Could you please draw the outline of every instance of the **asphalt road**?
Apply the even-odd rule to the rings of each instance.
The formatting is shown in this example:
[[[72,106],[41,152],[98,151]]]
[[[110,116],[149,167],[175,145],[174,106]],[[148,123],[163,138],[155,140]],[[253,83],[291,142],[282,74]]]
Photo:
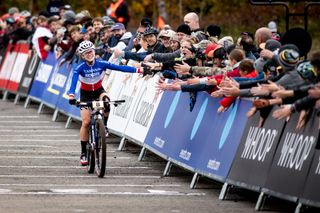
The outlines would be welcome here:
[[[258,194],[239,189],[235,189],[228,195],[227,200],[222,201],[218,199],[222,184],[201,177],[195,190],[189,187],[193,174],[175,166],[169,176],[162,176],[166,163],[164,160],[149,152],[143,161],[137,161],[141,147],[128,143],[123,151],[117,151],[120,138],[113,135],[109,139],[107,150],[107,175],[101,179],[92,174],[88,174],[85,168],[80,166],[79,161],[80,148],[79,137],[79,122],[73,122],[71,128],[65,130],[66,116],[60,116],[56,122],[51,121],[53,110],[45,108],[41,114],[36,113],[39,105],[34,103],[26,110],[23,106],[23,101],[16,106],[12,100],[0,101],[0,212],[105,212],[137,212],[141,213],[172,212],[246,212],[256,212],[254,209]],[[295,205],[278,200],[274,200],[268,204],[263,212],[293,212]]]

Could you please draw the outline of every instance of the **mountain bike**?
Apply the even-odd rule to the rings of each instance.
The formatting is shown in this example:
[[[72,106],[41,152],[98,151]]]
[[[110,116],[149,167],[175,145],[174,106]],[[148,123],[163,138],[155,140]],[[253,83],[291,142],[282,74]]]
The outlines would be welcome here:
[[[88,162],[87,169],[88,173],[92,173],[96,172],[97,176],[101,178],[104,177],[106,168],[106,151],[107,147],[106,142],[106,132],[104,122],[103,110],[112,104],[116,107],[120,104],[125,102],[125,100],[118,100],[114,101],[103,101],[81,102],[77,102],[75,105],[81,109],[86,108],[90,109],[91,116],[91,120],[89,130],[89,141],[87,145],[87,158]]]

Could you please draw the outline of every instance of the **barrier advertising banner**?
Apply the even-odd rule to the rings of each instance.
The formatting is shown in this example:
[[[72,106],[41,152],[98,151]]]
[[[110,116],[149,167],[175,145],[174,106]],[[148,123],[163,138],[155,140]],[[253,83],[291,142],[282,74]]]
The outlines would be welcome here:
[[[290,118],[283,133],[269,172],[266,183],[263,190],[264,192],[287,199],[293,200],[302,195],[305,181],[310,168],[316,144],[318,139],[319,129],[317,128],[319,123],[315,112],[311,112],[310,118],[307,122],[304,127],[298,130],[296,129],[300,114],[295,112]]]
[[[31,87],[32,82],[37,69],[40,61],[40,59],[36,53],[35,55],[32,51],[32,54],[30,58],[28,60],[24,69],[20,85],[19,86],[18,93],[23,94],[21,95],[26,95],[28,94]]]
[[[29,45],[26,43],[20,43],[17,45],[21,46],[19,48],[18,54],[15,61],[8,83],[6,87],[8,91],[15,93],[19,92],[18,91],[19,85],[21,81],[23,72],[28,60]]]
[[[12,72],[14,64],[15,64],[16,58],[17,57],[20,46],[19,44],[14,45],[14,46],[10,43],[8,46],[1,69],[0,74],[0,89],[6,89],[6,87],[10,78],[10,76]]]
[[[238,99],[228,110],[222,113],[218,114],[215,109],[219,107],[219,102],[215,99],[209,97],[207,109],[200,125],[198,131],[194,137],[194,143],[188,143],[188,150],[192,150],[194,161],[193,165],[198,173],[205,175],[224,182],[228,174],[236,153],[238,147],[240,143],[241,137],[245,128],[247,120],[246,114],[252,105],[252,101]],[[198,121],[199,120],[195,120],[193,129],[194,130]],[[190,140],[192,136],[193,130],[190,134]],[[205,106],[204,102],[201,109]]]
[[[310,171],[309,171],[305,186],[304,187],[304,191],[300,201],[301,202],[307,205],[313,205],[319,207],[320,207],[320,150],[316,149],[313,159]],[[317,145],[318,147],[316,148],[319,148],[319,141]]]
[[[56,61],[54,53],[50,52],[49,53],[47,57],[44,61],[41,61],[36,72],[34,79],[32,83],[31,88],[29,92],[29,97],[35,100],[40,101],[41,101],[42,95],[45,89],[46,85],[50,78],[52,73],[52,71],[56,63]]]
[[[258,110],[253,117],[249,118],[245,129],[238,149],[228,177],[227,182],[232,184],[257,190],[261,188],[265,183],[273,158],[285,124],[285,119],[279,120],[274,119],[270,114],[278,107],[274,107],[269,115],[264,122],[263,126],[259,126],[260,120],[260,114]]]
[[[141,87],[139,94],[137,93],[130,96],[136,101],[133,110],[133,116],[129,120],[129,122],[125,131],[125,135],[126,137],[142,143],[145,141],[145,138],[153,120],[155,114],[159,105],[163,92],[157,91],[155,85],[159,80],[159,76],[155,75],[154,77],[150,78],[146,77],[134,83],[135,91],[139,90]]]
[[[68,68],[68,71],[67,76],[68,74],[67,80],[65,84],[64,88],[62,88],[61,95],[56,106],[56,107],[59,111],[64,113],[70,116],[79,120],[81,120],[80,111],[80,109],[75,106],[71,106],[69,103],[69,99],[68,92],[70,88],[73,74],[73,69],[79,64],[75,62],[78,60],[73,60],[71,65],[72,66]],[[80,83],[78,80],[76,87],[75,93],[75,97],[78,101],[80,98]]]
[[[246,120],[245,114],[251,105],[249,101],[244,101],[239,106],[237,103],[225,112],[220,114],[216,113],[219,106],[219,100],[211,98],[207,93],[201,92],[197,94],[197,101],[191,113],[189,106],[190,99],[189,93],[173,92],[165,92],[162,98],[155,116],[146,138],[145,142],[147,147],[167,157],[172,161],[193,170],[216,179],[222,180],[226,178],[240,140],[239,139],[243,131]]]
[[[54,66],[52,74],[47,83],[45,87],[45,89],[42,95],[42,102],[51,107],[51,108],[55,108],[59,98],[61,95],[65,87],[67,80],[69,72],[69,68],[66,66],[71,66],[67,63],[63,63],[60,68],[58,65],[61,59],[57,61],[56,66]]]
[[[108,124],[108,128],[112,130],[121,134],[122,135],[124,133],[128,123],[133,111],[136,106],[137,99],[141,89],[144,81],[139,74],[117,73],[115,76],[115,81],[120,80],[120,81],[113,85],[110,89],[110,100],[125,100],[125,103],[121,104],[117,107],[111,106],[111,110],[109,115]],[[112,90],[116,89],[116,91]]]

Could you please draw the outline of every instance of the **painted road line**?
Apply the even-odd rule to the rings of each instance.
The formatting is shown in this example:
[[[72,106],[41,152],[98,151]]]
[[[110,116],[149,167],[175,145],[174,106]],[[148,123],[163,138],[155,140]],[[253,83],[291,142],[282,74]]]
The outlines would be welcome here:
[[[0,158],[3,159],[7,159],[5,158],[12,159],[77,159],[80,157],[78,156],[47,156],[15,156],[17,155],[9,156],[5,156],[1,155]],[[131,159],[134,157],[120,157],[117,156],[113,157],[107,157],[107,159]]]
[[[88,176],[82,175],[77,175],[79,176],[72,175],[74,176],[68,175],[63,175],[59,176],[55,175],[56,176],[42,175],[0,175],[0,178],[97,178],[96,176],[92,175],[86,175]],[[147,179],[158,179],[162,178],[162,176],[158,176],[138,175],[117,175],[108,175],[103,178],[115,178],[124,179],[128,178]]]
[[[207,194],[205,193],[180,193],[182,192],[174,193],[168,191],[168,193],[164,193],[160,194],[149,192],[143,193],[142,191],[141,193],[137,192],[97,192],[85,193],[86,190],[82,189],[83,191],[80,189],[77,189],[78,192],[74,192],[63,189],[58,190],[56,189],[57,192],[51,192],[47,190],[40,191],[36,192],[13,192],[7,190],[7,189],[3,189],[0,192],[1,195],[63,195],[61,196],[70,195],[114,195],[135,196],[204,196]],[[94,188],[92,191],[95,190]]]
[[[0,164],[0,168],[22,168],[39,169],[72,169],[77,169],[84,168],[81,166],[1,166]],[[138,167],[140,166],[135,167],[133,166],[118,166],[108,167],[108,166],[105,168],[110,169],[150,169],[151,167],[145,166],[141,167],[143,166]]]
[[[0,143],[2,141],[8,142],[12,141],[10,142],[28,142],[25,140],[32,140],[32,142],[72,142],[76,141],[79,142],[79,139],[0,139]],[[45,136],[44,134],[43,136]]]
[[[52,132],[60,132],[58,133],[67,132],[71,130],[63,129],[56,129],[58,130],[50,129],[36,129],[26,130],[10,129],[4,130],[6,129],[1,129],[0,132],[4,132],[17,133],[28,133],[33,132],[31,133],[39,132],[43,133]]]
[[[28,125],[29,126],[22,125],[18,126],[20,125],[14,125],[9,127],[11,128],[8,128],[8,125],[5,125],[1,126],[0,124],[0,128],[5,130],[9,130],[13,128],[12,127],[18,128],[20,129],[27,128],[31,128],[35,129],[40,128],[44,129],[42,128],[55,129],[64,129],[65,131],[65,127],[61,126],[57,126],[53,125],[45,126],[44,125],[40,126]]]
[[[31,123],[36,123],[38,124],[43,123],[52,123],[52,121],[47,121],[31,120],[24,120],[26,121],[22,120],[1,120],[0,123],[15,123],[19,124],[24,123],[24,124]]]
[[[17,144],[19,145],[15,145],[9,144],[11,145],[7,144],[0,144],[0,147],[28,147],[32,148],[30,147],[37,148],[52,148],[57,149],[58,147],[51,146],[45,145],[21,145]]]
[[[0,118],[20,118],[18,119],[23,118],[38,118],[41,116],[34,116],[20,115],[21,116],[13,115],[8,115],[10,116],[6,115],[0,115]]]
[[[1,135],[1,137],[45,137],[43,136],[50,137],[79,137],[79,134],[71,134],[67,135],[69,134],[63,135],[65,134],[61,135],[49,135],[47,134],[43,135],[35,134],[23,135],[13,134],[11,135]]]
[[[43,184],[33,183],[30,183],[26,184],[0,184],[0,186],[13,186],[30,187],[28,186],[37,187],[134,187],[157,187],[181,187],[181,185],[177,184],[161,184],[157,185],[151,184],[84,184]]]
[[[12,149],[14,150],[7,149],[1,150],[0,148],[0,152],[17,153],[50,153],[54,154],[67,153],[77,154],[80,152],[78,151],[51,151],[35,150],[18,150]],[[118,150],[107,150],[107,153],[114,153]]]

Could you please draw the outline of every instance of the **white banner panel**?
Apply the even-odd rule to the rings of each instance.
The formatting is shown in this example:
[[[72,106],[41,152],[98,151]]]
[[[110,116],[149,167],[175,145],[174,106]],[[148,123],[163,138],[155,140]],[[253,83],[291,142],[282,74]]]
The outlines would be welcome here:
[[[129,122],[125,131],[125,137],[133,139],[137,142],[143,143],[150,127],[156,111],[159,105],[163,92],[157,91],[155,87],[157,82],[159,81],[159,77],[160,76],[156,75],[151,78],[145,77],[145,82],[141,88],[140,95],[137,100],[137,106],[135,106],[133,113],[129,120]]]
[[[116,87],[112,86],[110,90],[110,94],[111,100],[124,100],[126,102],[116,107],[111,106],[111,111],[109,116],[108,127],[112,130],[123,135],[126,127],[128,123],[129,119],[132,115],[132,112],[136,109],[136,105],[138,98],[139,100],[140,91],[144,84],[144,80],[141,75],[137,74],[133,74],[121,73],[121,75],[117,73],[115,77],[115,80],[113,84],[117,83],[117,87],[116,91],[116,92],[114,90]],[[117,95],[114,93],[119,93]],[[119,80],[120,78],[120,82],[118,82]]]

